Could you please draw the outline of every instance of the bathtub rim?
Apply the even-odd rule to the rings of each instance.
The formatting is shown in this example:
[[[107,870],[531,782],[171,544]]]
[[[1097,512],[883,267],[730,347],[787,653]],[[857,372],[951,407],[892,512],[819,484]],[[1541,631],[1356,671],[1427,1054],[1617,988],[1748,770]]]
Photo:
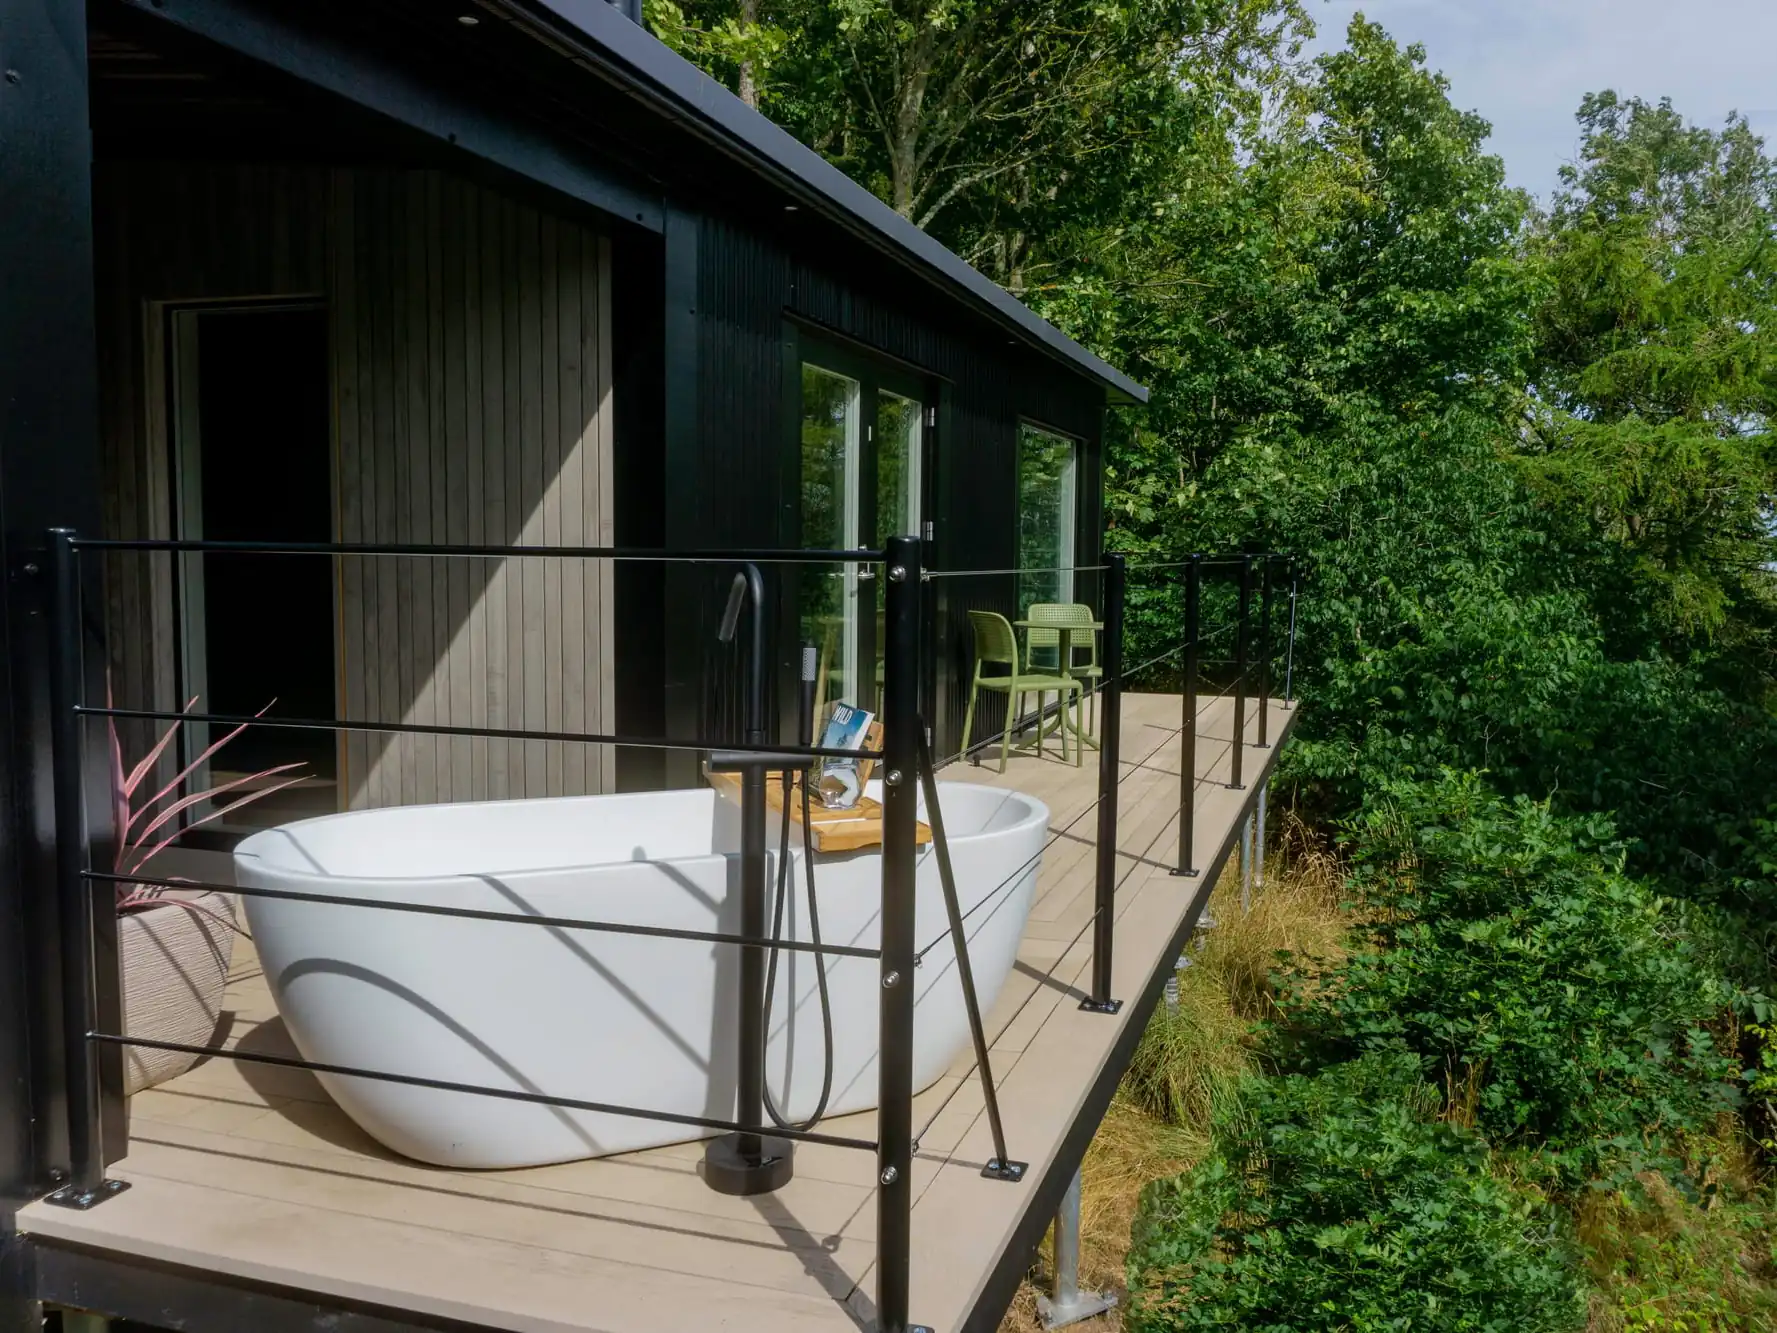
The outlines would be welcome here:
[[[307,884],[353,883],[391,889],[401,886],[436,886],[442,882],[479,880],[484,875],[510,876],[547,874],[649,864],[670,865],[706,859],[738,856],[738,851],[714,851],[676,857],[568,862],[550,865],[392,876],[357,873],[329,873],[270,863],[250,849],[255,842],[295,828],[337,821],[359,820],[406,810],[455,810],[500,806],[661,796],[707,795],[713,802],[728,799],[713,787],[650,792],[611,793],[430,803],[333,812],[259,830],[240,841],[229,855],[238,874],[246,868]],[[1037,823],[1046,828],[1050,820],[1049,806],[1039,798],[1018,790],[983,783],[939,780],[939,785],[991,792],[1025,803],[1027,813],[1007,826],[959,835],[947,832],[947,842],[953,845],[993,837],[1010,837]],[[837,862],[881,854],[880,845],[815,855]],[[881,799],[881,781],[873,779],[866,787],[866,794]],[[792,833],[792,856],[800,853],[800,840]],[[767,856],[778,856],[776,840],[769,840]]]

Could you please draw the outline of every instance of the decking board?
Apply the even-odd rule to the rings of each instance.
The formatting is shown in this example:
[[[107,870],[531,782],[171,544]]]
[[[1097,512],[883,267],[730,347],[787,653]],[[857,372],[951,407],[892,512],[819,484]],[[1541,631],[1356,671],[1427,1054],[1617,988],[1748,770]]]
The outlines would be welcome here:
[[[870,1327],[876,1220],[872,1155],[801,1144],[795,1181],[774,1196],[740,1200],[709,1192],[697,1175],[701,1143],[525,1171],[455,1172],[407,1162],[375,1144],[335,1107],[310,1074],[216,1059],[133,1101],[130,1154],[112,1169],[136,1188],[84,1214],[33,1203],[18,1215],[26,1233],[332,1296],[504,1329],[674,1333],[684,1329],[849,1330]],[[1090,981],[1096,857],[1097,756],[1079,768],[1047,755],[1014,757],[1009,770],[953,767],[945,777],[1019,788],[1049,803],[1054,830],[1079,820],[1046,854],[1019,963],[987,1017],[990,1053],[1012,1156],[1031,1163],[1025,1185],[983,1180],[979,1169],[993,1151],[971,1052],[915,1102],[914,1125],[923,1129],[914,1167],[913,1319],[946,1333],[963,1327],[1006,1262],[1039,1181],[1104,1073],[1105,1061],[1129,1017],[1083,1013],[1077,1005]],[[1148,982],[1201,885],[1169,874],[1177,846],[1179,700],[1173,696],[1125,698],[1114,994],[1130,998]],[[1195,805],[1200,863],[1227,846],[1242,810],[1276,751],[1247,749],[1247,791],[1227,789],[1231,704],[1213,699],[1204,707],[1198,751]],[[255,957],[243,944],[230,982],[231,1040],[251,1039],[259,1050],[290,1051]],[[827,1122],[835,1134],[875,1137],[873,1111]],[[1271,735],[1280,735],[1291,715],[1274,705]]]

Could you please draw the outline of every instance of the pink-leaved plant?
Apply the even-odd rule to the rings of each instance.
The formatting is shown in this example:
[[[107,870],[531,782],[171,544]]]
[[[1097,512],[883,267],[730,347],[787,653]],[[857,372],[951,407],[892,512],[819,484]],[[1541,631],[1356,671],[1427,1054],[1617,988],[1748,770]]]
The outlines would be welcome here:
[[[120,741],[114,724],[110,732],[116,840],[114,872],[120,875],[140,873],[148,863],[186,831],[269,796],[301,780],[299,774],[248,792],[224,808],[214,808],[193,820],[179,821],[179,815],[204,801],[301,768],[301,762],[286,763],[190,793],[180,794],[188,779],[250,724],[240,724],[202,751],[149,799],[138,802],[136,797],[185,722],[174,721],[147,754],[126,774]],[[238,931],[234,921],[190,900],[166,896],[170,886],[120,882],[117,892],[117,912],[125,914],[174,905],[206,916]],[[195,695],[181,711],[189,714],[199,701]],[[273,704],[268,704],[253,716],[262,717]]]

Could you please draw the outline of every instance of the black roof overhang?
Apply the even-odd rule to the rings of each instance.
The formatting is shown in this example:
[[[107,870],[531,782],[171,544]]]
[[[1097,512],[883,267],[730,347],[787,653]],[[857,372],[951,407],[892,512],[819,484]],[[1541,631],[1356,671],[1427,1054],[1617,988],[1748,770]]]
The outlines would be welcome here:
[[[662,197],[680,187],[672,178],[696,161],[731,163],[736,177],[761,182],[818,224],[858,244],[1032,350],[1103,389],[1110,403],[1146,403],[1146,389],[1087,350],[627,18],[607,0],[463,0],[455,7],[428,0],[301,0],[122,0],[118,8],[192,33],[445,143],[652,230],[662,227]],[[587,121],[631,105],[659,128],[643,137],[603,136],[619,170],[601,168],[585,153]],[[510,38],[464,79],[463,49],[439,30],[467,39],[455,18],[459,8],[497,19]],[[556,137],[518,104],[535,92],[562,118],[580,121],[580,136]],[[661,147],[678,142],[680,163]],[[516,121],[498,103],[507,98]]]
[[[1014,338],[1104,387],[1111,402],[1142,404],[1148,399],[1147,389],[1084,348],[854,181],[632,22],[607,0],[476,0],[483,10],[497,13],[608,82],[617,83],[655,111],[773,183],[800,206],[808,207],[1008,331]]]

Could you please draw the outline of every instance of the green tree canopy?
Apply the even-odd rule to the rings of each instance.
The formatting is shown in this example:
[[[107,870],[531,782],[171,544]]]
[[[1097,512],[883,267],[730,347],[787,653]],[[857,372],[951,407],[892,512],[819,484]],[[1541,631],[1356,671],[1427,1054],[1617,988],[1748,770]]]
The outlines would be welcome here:
[[[1536,313],[1538,355],[1530,390],[1524,446],[1527,475],[1554,510],[1619,547],[1625,567],[1611,582],[1633,582],[1644,595],[1651,626],[1675,650],[1720,641],[1768,683],[1772,675],[1773,610],[1767,564],[1774,558],[1772,499],[1777,477],[1777,169],[1740,116],[1718,132],[1690,125],[1666,102],[1654,105],[1604,92],[1587,98],[1579,113],[1584,145],[1539,233],[1534,251],[1549,285]]]

